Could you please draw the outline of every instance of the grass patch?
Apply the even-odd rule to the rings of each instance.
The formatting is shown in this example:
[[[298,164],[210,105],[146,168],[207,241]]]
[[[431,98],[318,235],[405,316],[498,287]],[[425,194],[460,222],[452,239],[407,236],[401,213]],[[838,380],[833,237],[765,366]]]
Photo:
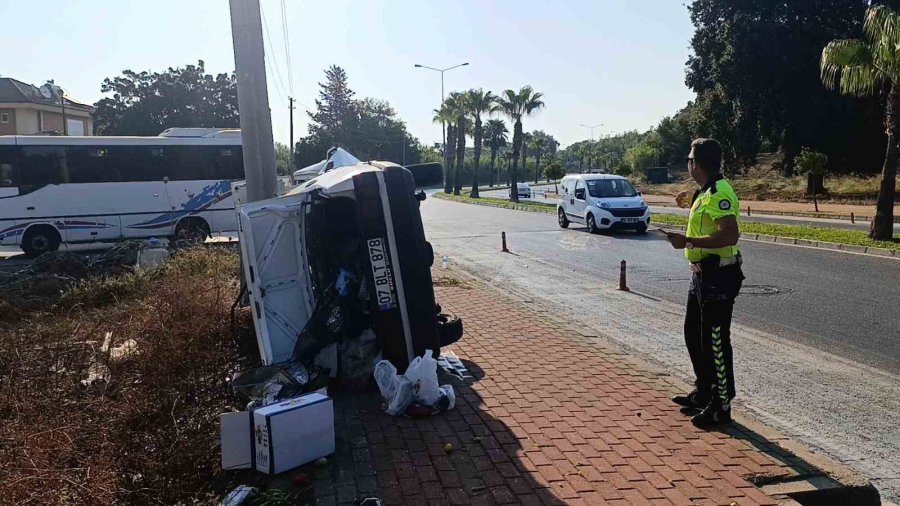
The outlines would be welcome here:
[[[507,199],[492,197],[471,198],[467,193],[458,196],[450,194],[436,193],[434,196],[441,199],[473,204],[488,205],[495,207],[523,210],[530,210],[553,213],[556,209],[556,204],[552,202],[539,202],[524,200],[517,203],[512,202]]]
[[[850,245],[884,248],[894,250],[900,250],[900,236],[895,236],[895,241],[875,241],[870,239],[865,231],[783,224],[775,224],[751,222],[742,222],[740,228],[743,233],[757,234],[836,243]],[[658,224],[664,224],[685,226],[687,222],[687,216],[664,214],[652,214],[652,221]]]
[[[895,241],[876,241],[869,239],[866,231],[781,224],[771,224],[751,222],[742,222],[741,227],[742,233],[760,234],[817,241],[822,241],[850,245],[900,250],[900,236],[895,236]],[[548,203],[525,201],[515,204],[505,199],[491,198],[484,197],[476,199],[464,195],[458,196],[442,194],[435,194],[439,198],[459,202],[492,206],[513,209],[523,209],[551,213],[556,213],[556,203]],[[688,217],[679,215],[652,213],[650,223],[686,226]]]
[[[238,290],[239,257],[236,251],[216,248],[183,250],[157,269],[143,271],[129,270],[116,275],[83,280],[44,309],[33,308],[24,320],[0,323],[0,498],[12,504],[215,504],[236,478],[220,469],[218,443],[218,414],[230,408],[223,379],[234,370],[250,367],[256,352],[239,349],[237,343],[252,342],[252,324],[246,311],[239,314],[241,334],[235,341],[230,328],[230,308]],[[122,357],[101,350],[105,334],[111,333],[112,348],[129,342],[135,351]],[[82,381],[95,369],[105,370],[106,379],[85,385]]]

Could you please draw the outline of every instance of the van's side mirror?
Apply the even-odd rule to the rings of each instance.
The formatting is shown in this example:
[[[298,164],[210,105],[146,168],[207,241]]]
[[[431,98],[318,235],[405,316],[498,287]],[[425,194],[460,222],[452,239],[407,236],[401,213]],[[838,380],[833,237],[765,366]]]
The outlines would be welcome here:
[[[583,188],[576,188],[574,194],[576,199],[583,200],[585,199],[585,194],[586,196],[585,189]]]

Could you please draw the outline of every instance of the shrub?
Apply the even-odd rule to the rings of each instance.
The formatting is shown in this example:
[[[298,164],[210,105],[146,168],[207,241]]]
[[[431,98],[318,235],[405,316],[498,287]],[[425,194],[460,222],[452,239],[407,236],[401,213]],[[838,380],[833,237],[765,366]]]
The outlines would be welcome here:
[[[625,177],[627,177],[631,175],[633,171],[632,167],[627,163],[623,162],[614,170],[614,174]]]

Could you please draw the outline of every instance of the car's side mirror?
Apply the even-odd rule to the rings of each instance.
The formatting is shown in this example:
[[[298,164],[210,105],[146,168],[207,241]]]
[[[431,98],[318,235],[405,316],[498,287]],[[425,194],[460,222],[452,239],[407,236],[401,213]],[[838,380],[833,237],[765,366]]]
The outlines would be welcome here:
[[[635,192],[637,193],[637,196],[641,196],[643,194],[639,191]]]
[[[585,189],[583,188],[577,188],[579,189],[575,189],[575,198],[580,200],[584,200],[585,198]]]

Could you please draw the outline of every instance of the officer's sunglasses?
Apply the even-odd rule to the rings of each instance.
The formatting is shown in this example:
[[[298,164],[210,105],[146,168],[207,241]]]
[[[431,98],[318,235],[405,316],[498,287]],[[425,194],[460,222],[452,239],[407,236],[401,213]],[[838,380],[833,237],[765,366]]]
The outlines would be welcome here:
[[[686,157],[685,160],[686,163],[690,164],[694,162],[694,158],[690,157]]]

